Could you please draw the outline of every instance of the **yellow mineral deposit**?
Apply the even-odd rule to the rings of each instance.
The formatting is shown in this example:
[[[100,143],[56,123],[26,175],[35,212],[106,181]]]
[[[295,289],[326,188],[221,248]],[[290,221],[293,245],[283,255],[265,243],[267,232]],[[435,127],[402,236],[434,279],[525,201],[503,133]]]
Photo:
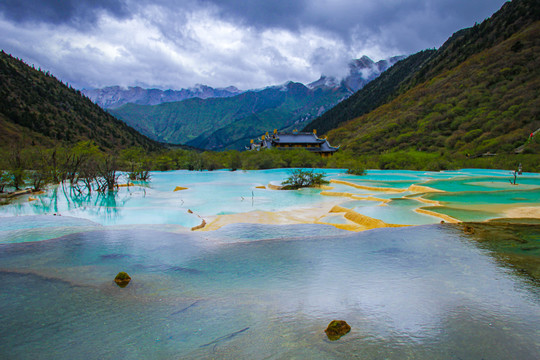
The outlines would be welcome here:
[[[409,225],[390,224],[378,219],[372,218],[368,216],[360,214],[350,209],[337,205],[330,210],[330,213],[344,213],[345,219],[349,220],[363,228],[357,231],[388,227],[403,227]]]
[[[401,189],[390,188],[382,187],[377,187],[360,185],[346,181],[341,180],[331,179],[330,182],[333,183],[340,184],[360,189],[373,191],[377,191],[393,193],[399,193],[404,192],[407,190]]]
[[[540,207],[517,207],[515,208],[506,210],[504,213],[505,217],[512,218],[533,218],[540,219]]]
[[[422,193],[442,192],[444,192],[443,190],[435,189],[427,186],[412,184],[414,185],[409,186],[409,187],[407,190],[411,192]]]
[[[334,204],[323,204],[315,208],[305,208],[299,209],[278,211],[274,212],[266,211],[254,211],[236,214],[218,215],[210,218],[208,224],[201,230],[206,231],[216,230],[228,224],[241,223],[249,223],[274,225],[305,224],[311,224],[318,223],[318,220],[327,215]]]
[[[460,223],[461,221],[454,218],[450,216],[432,211],[422,208],[418,208],[414,210],[414,211],[420,214],[422,214],[440,218],[441,219],[446,222],[451,223]]]
[[[391,201],[390,199],[385,199],[374,197],[370,195],[365,196],[365,195],[346,192],[338,192],[326,191],[322,191],[319,195],[327,196],[344,197],[348,197],[354,200],[364,200],[378,202],[387,203]]]

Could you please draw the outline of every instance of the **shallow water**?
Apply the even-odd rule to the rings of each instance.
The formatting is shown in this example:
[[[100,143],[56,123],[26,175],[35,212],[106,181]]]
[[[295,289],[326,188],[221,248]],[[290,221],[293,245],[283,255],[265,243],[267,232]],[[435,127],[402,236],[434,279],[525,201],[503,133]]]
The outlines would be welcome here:
[[[531,284],[497,263],[486,250],[479,248],[458,229],[439,226],[376,230],[355,235],[319,225],[289,226],[286,233],[297,235],[307,228],[322,227],[327,234],[288,239],[280,226],[241,225],[246,236],[231,244],[231,233],[237,230],[226,227],[210,234],[183,234],[138,230],[111,230],[84,232],[42,242],[0,245],[0,277],[3,287],[0,303],[1,358],[108,359],[169,358],[365,358],[369,359],[410,357],[418,359],[479,358],[501,359],[506,358],[534,359],[540,357],[540,295]],[[345,319],[352,327],[352,332],[336,342],[327,341],[323,330],[332,319]],[[119,270],[127,271],[134,280],[123,290],[111,281]],[[252,241],[252,235],[264,229],[267,238],[275,236],[276,240]]]
[[[38,200],[28,201],[28,197],[22,197],[9,205],[0,207],[0,216],[27,215],[61,215],[87,219],[95,223],[108,226],[138,224],[173,224],[189,228],[201,224],[201,218],[254,211],[277,211],[320,207],[329,204],[351,202],[350,198],[343,196],[321,196],[321,189],[303,189],[296,191],[277,191],[264,188],[269,184],[279,184],[289,176],[290,169],[274,169],[259,171],[223,171],[203,172],[183,171],[153,172],[150,183],[124,188],[113,194],[103,195],[95,193],[79,197],[66,186],[53,187],[45,194],[34,196]],[[468,169],[438,172],[369,170],[365,176],[349,175],[338,169],[317,169],[326,174],[327,179],[334,179],[374,188],[367,190],[341,184],[332,183],[332,192],[352,194],[361,198],[368,197],[393,200],[385,206],[379,207],[377,201],[355,207],[355,211],[390,223],[416,225],[440,222],[440,218],[419,214],[414,210],[427,205],[415,200],[415,193],[406,190],[412,185],[428,186],[446,192],[422,195],[427,199],[440,201],[442,206],[428,209],[443,214],[453,213],[459,221],[475,221],[479,219],[478,213],[469,211],[484,211],[482,220],[505,216],[503,210],[510,206],[536,206],[540,201],[540,174],[525,173],[518,177],[518,185],[510,185],[509,180],[514,178],[508,171],[496,170]],[[397,193],[378,191],[377,188],[391,188],[403,191]],[[469,209],[468,205],[482,205],[485,209]],[[174,191],[177,186],[189,188],[181,191]],[[505,205],[506,208],[495,211],[498,205]]]
[[[414,212],[415,208],[416,209],[423,205],[416,200],[399,198],[396,198],[385,204],[376,204],[369,206],[363,205],[353,208],[353,210],[363,215],[382,220],[388,223],[406,225],[412,224],[417,225],[434,224],[432,223],[440,222],[440,218],[435,217]]]
[[[498,206],[539,206],[540,175],[524,174],[521,188],[502,186],[508,172],[488,170],[464,170],[449,172],[369,171],[367,177],[355,177],[338,170],[327,171],[327,177],[369,186],[406,189],[412,184],[447,188],[447,193],[420,194],[367,191],[336,183],[336,190],[391,200],[386,203],[320,195],[321,190],[273,191],[256,187],[285,180],[288,169],[246,172],[178,172],[153,173],[150,185],[122,188],[115,195],[78,197],[61,187],[52,188],[33,202],[24,197],[0,209],[0,358],[33,359],[163,359],[180,358],[289,359],[293,358],[432,359],[540,359],[540,291],[535,280],[540,229],[535,223],[522,232],[508,226],[468,233],[458,226],[440,225],[379,229],[354,234],[328,225],[305,224],[291,225],[230,224],[212,232],[189,232],[203,217],[256,210],[269,211],[300,209],[337,203],[356,212],[397,224],[438,224],[441,219],[414,212],[419,206],[461,219],[486,220],[500,216]],[[323,331],[332,319],[345,319],[353,330],[338,341],[330,342]],[[112,280],[119,271],[127,271],[134,280],[124,289],[117,287]],[[330,213],[319,221],[337,224],[348,222],[340,214]],[[443,206],[431,207],[417,200],[419,196],[439,200]],[[466,208],[469,203],[486,206],[484,210]],[[190,189],[174,192],[176,185]],[[493,246],[485,245],[494,239],[499,241]]]
[[[436,193],[425,195],[425,198],[448,203],[458,203],[471,205],[486,204],[513,204],[534,205],[538,204],[540,201],[540,190],[509,190],[507,191],[493,191],[471,192]]]

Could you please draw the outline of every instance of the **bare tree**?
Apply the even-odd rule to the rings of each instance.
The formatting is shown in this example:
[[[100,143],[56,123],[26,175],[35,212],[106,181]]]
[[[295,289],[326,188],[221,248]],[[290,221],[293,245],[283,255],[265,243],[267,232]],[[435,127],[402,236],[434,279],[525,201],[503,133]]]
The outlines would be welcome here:
[[[117,169],[117,161],[116,157],[108,155],[98,164],[97,171],[97,184],[99,192],[114,191],[117,185],[118,179],[120,175],[116,173]]]

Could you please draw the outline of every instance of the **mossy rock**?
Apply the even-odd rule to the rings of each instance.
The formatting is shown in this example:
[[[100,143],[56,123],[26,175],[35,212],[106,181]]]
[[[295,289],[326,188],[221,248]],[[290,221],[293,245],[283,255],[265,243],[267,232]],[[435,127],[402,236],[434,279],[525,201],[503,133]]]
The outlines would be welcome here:
[[[475,232],[475,230],[473,226],[465,224],[463,227],[463,231],[467,234],[474,234]]]
[[[129,283],[131,279],[131,277],[125,272],[119,272],[115,278],[114,280],[117,285],[122,288],[126,287]]]
[[[325,332],[329,340],[334,341],[339,339],[344,335],[351,331],[351,327],[343,320],[333,320],[328,326]]]

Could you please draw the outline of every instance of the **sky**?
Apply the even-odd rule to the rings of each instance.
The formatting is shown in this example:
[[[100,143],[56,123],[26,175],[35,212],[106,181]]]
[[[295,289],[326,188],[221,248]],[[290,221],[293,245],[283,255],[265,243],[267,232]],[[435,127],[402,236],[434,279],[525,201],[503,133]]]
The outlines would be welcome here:
[[[97,88],[114,85],[166,89],[180,89],[202,84],[214,87],[234,86],[243,90],[260,88],[292,81],[307,83],[317,80],[322,74],[339,78],[347,73],[350,60],[366,55],[375,61],[398,55],[407,55],[429,48],[438,48],[455,32],[488,18],[504,4],[505,0],[181,0],[0,0],[0,49],[50,73],[76,88]]]

